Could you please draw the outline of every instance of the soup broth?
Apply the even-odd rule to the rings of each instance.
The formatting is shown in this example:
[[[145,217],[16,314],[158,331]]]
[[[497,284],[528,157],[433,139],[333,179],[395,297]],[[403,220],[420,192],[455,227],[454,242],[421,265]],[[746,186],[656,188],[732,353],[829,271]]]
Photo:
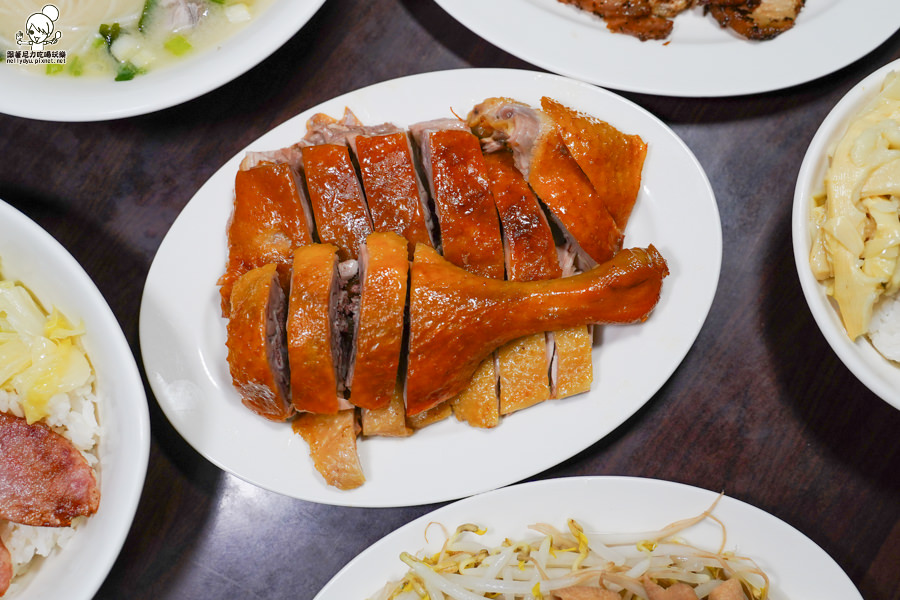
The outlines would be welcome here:
[[[50,0],[3,0],[0,4],[0,48],[3,58],[16,65],[3,65],[50,75],[107,77],[123,80],[157,69],[215,46],[242,28],[262,11],[273,0]],[[47,56],[35,64],[20,60],[20,56]]]

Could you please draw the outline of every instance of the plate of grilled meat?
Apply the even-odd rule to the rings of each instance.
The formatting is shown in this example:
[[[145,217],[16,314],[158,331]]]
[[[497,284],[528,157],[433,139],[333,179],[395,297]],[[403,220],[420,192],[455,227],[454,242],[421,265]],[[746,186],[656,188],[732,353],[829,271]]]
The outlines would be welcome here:
[[[197,451],[221,468],[256,485],[295,498],[340,505],[377,507],[424,504],[464,497],[524,479],[569,458],[607,435],[647,403],[680,363],[701,329],[716,290],[721,260],[721,228],[715,198],[701,165],[678,137],[650,113],[613,93],[565,77],[514,70],[468,69],[411,76],[360,89],[310,109],[268,132],[222,166],[185,206],[164,239],[149,271],[141,305],[140,340],[147,376],[155,396],[170,422]]]
[[[487,3],[476,0],[435,0],[444,10],[479,36],[527,62],[556,73],[617,90],[680,97],[718,97],[760,93],[797,85],[835,72],[872,51],[900,28],[900,15],[893,0],[825,0],[814,2],[799,0],[495,0]]]

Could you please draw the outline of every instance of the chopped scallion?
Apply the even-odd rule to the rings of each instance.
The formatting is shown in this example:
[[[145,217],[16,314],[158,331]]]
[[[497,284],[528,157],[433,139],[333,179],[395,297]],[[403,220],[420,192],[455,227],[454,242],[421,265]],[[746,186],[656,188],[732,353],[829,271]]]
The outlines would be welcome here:
[[[188,40],[182,35],[173,35],[164,42],[164,48],[172,54],[176,56],[182,56],[191,50],[192,46]]]

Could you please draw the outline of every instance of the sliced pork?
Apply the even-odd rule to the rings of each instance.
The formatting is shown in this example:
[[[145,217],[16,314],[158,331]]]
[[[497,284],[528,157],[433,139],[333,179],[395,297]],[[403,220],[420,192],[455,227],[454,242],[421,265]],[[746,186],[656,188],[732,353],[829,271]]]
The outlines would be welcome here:
[[[65,527],[71,525],[73,519],[80,516],[90,516],[97,511],[100,499],[100,490],[93,471],[87,461],[69,440],[40,423],[29,424],[25,419],[0,411],[0,519],[31,526],[52,527]],[[8,566],[8,553],[4,547],[0,553],[0,588],[3,583]]]
[[[406,387],[407,413],[413,415],[432,407],[462,391],[480,365],[493,351],[509,341],[534,333],[590,323],[631,323],[645,320],[658,301],[663,278],[668,274],[666,262],[655,248],[622,250],[612,259],[576,276],[529,282],[500,281],[477,276],[453,265],[428,247],[418,246],[411,270],[409,354]]]
[[[286,298],[280,283],[275,263],[249,270],[235,282],[230,299],[231,311],[226,327],[227,358],[232,381],[245,406],[262,417],[274,421],[283,421],[292,415],[285,332]]]
[[[227,317],[229,313],[229,304],[232,288],[236,279],[249,270],[271,263],[276,265],[282,286],[286,291],[290,276],[291,254],[295,248],[312,242],[309,208],[293,167],[286,163],[272,163],[264,162],[245,170],[239,170],[235,178],[233,210],[227,228],[228,255],[226,269],[217,282],[220,287],[222,314]]]
[[[490,98],[479,104],[469,113],[467,123],[482,140],[486,151],[505,146],[513,151],[517,167],[576,247],[583,264],[587,267],[608,260],[621,248],[623,234],[608,210],[605,203],[570,153],[554,122],[542,111],[516,101],[505,98]]]
[[[370,216],[366,207],[362,191],[347,146],[335,144],[314,145],[301,148],[305,176],[319,239],[323,243],[336,245],[341,261],[358,258],[359,246],[373,230]]]
[[[434,245],[435,235],[426,192],[418,175],[409,135],[404,130],[382,135],[359,135],[354,138],[351,145],[356,157],[367,203],[375,231],[391,231],[400,235],[408,241],[408,257],[412,259],[416,243]]]
[[[368,409],[384,408],[389,404],[397,386],[404,327],[404,320],[407,295],[408,257],[406,240],[394,233],[375,232],[371,234],[361,248],[360,257],[360,305],[349,377],[351,393],[350,401],[356,406]]]

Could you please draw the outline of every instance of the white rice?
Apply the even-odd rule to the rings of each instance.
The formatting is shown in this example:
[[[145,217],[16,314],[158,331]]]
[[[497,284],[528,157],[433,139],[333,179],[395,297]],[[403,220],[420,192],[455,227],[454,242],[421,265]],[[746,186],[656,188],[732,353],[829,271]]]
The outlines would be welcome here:
[[[900,293],[882,299],[874,306],[868,334],[872,343],[879,352],[888,359],[895,361],[900,361]]]
[[[48,406],[50,413],[42,422],[71,441],[93,468],[99,484],[99,468],[97,450],[101,434],[101,428],[97,419],[98,409],[92,376],[85,386],[66,394],[58,394],[50,399]],[[0,519],[0,538],[11,554],[13,569],[13,581],[3,599],[14,597],[16,593],[25,583],[25,575],[37,568],[44,558],[61,549],[87,518],[78,516],[70,527],[35,527],[11,523]],[[16,394],[0,389],[0,410],[23,418],[24,414],[19,398]]]

